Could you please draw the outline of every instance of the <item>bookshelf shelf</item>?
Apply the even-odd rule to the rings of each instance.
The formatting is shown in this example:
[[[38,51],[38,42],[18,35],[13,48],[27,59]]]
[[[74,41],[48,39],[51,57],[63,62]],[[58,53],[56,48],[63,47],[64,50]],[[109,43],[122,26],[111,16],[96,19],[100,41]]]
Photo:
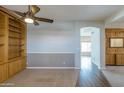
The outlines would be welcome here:
[[[1,46],[5,45],[1,43],[0,46]]]
[[[0,37],[5,36],[2,34],[0,34]]]
[[[21,34],[21,32],[17,30],[11,29],[8,30],[11,32],[17,33]]]
[[[17,39],[21,39],[22,38],[18,37],[9,36],[9,38]]]
[[[22,28],[13,24],[9,24],[9,26],[19,29],[20,29]],[[15,22],[15,24],[16,24],[16,23]]]

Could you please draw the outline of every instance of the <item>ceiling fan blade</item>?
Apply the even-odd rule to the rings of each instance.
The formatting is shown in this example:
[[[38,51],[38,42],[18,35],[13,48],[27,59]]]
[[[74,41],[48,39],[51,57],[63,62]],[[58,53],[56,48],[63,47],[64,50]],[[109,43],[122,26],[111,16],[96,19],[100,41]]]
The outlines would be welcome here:
[[[34,20],[34,23],[32,23],[36,26],[39,26],[39,23],[38,22]]]
[[[31,11],[33,15],[40,11],[40,8],[39,7],[35,5],[31,5]]]
[[[18,11],[12,10],[12,11],[20,16],[25,17],[26,15],[26,14]]]
[[[52,19],[42,18],[38,17],[34,17],[35,20],[46,22],[51,23],[53,23],[53,20]]]

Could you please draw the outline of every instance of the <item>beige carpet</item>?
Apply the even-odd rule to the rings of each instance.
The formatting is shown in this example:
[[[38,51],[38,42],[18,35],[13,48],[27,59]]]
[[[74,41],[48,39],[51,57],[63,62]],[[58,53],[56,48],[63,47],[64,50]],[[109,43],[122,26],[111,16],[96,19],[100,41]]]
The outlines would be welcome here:
[[[75,87],[76,85],[77,79],[79,74],[79,70],[69,69],[27,69],[23,71],[13,77],[1,84],[1,86],[19,87]]]
[[[104,70],[103,71],[104,74],[107,79],[113,88],[114,87],[124,87],[124,66],[106,66],[108,67]]]

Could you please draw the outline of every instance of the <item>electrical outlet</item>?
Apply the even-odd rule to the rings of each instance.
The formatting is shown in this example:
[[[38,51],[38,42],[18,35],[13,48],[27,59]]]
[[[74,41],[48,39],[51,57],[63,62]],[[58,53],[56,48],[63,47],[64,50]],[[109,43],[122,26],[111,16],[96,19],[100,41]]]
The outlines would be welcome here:
[[[66,64],[65,60],[63,63],[64,64]]]

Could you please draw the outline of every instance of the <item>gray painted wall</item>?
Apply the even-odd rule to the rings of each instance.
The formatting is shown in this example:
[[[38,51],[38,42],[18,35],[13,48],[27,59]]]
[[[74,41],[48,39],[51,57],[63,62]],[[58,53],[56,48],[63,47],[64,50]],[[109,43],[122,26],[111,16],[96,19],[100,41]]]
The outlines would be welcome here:
[[[72,53],[28,53],[28,66],[31,67],[74,67],[75,55]]]

